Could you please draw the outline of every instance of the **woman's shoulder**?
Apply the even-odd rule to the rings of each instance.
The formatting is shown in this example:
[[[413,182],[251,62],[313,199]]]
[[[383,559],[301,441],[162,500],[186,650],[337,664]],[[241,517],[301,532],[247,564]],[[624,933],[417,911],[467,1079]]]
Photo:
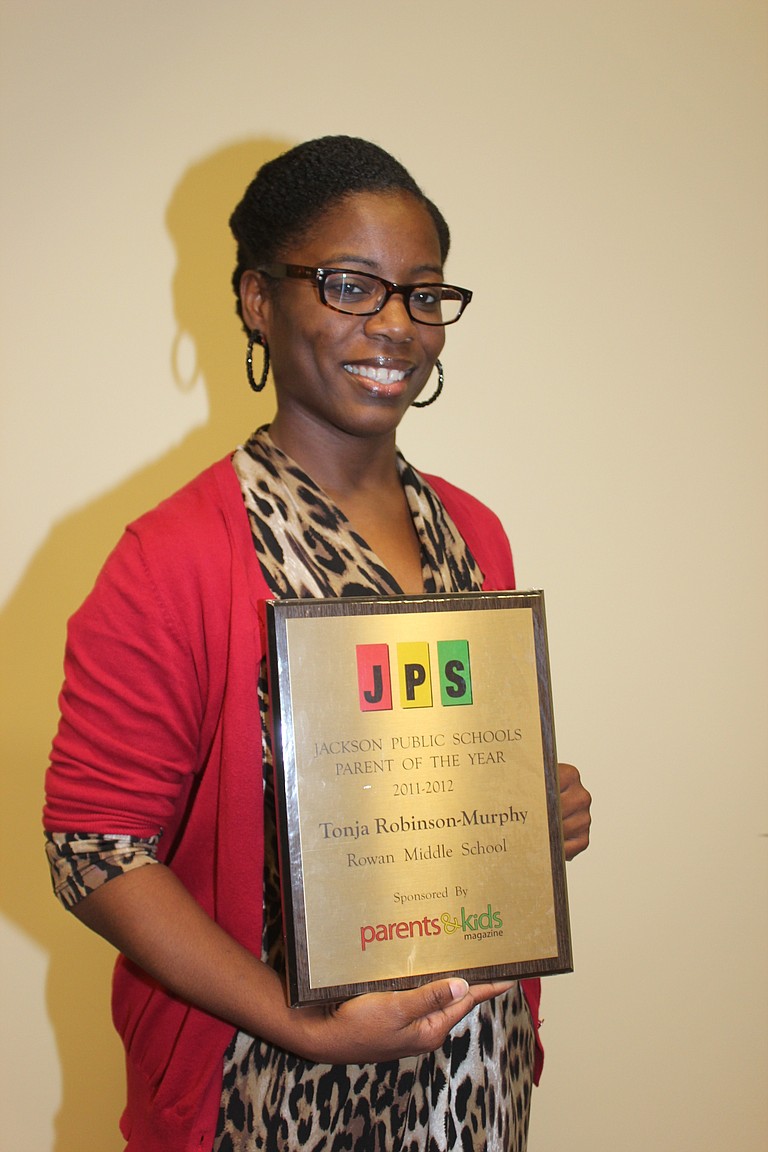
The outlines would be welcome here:
[[[127,527],[127,531],[143,540],[172,548],[177,544],[177,533],[182,532],[186,538],[201,537],[207,531],[222,530],[233,518],[237,523],[242,506],[242,500],[238,481],[231,463],[231,457],[227,456],[211,465],[175,492],[133,521]]]
[[[431,487],[435,490],[451,516],[455,519],[459,516],[465,516],[469,518],[478,520],[485,526],[504,531],[501,521],[493,510],[472,494],[441,477],[426,473],[422,473],[423,477]]]
[[[238,482],[230,458],[226,457],[210,466],[174,493],[127,525],[120,539],[102,567],[94,589],[97,603],[107,597],[148,604],[148,596],[163,604],[169,618],[203,600],[214,604],[226,599],[225,591],[233,584],[233,572],[239,572],[238,586],[249,590],[258,598],[262,591],[260,584],[256,587],[258,565],[253,565],[253,544]]]
[[[469,547],[485,576],[485,587],[514,588],[514,567],[511,549],[506,532],[498,515],[478,498],[441,477],[422,472],[423,478],[435,491]]]

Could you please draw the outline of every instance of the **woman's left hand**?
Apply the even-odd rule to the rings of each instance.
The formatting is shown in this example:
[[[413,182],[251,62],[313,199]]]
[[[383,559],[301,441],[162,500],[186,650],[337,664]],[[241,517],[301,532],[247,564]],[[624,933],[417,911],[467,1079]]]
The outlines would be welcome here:
[[[581,782],[580,774],[574,765],[560,763],[558,768],[565,857],[568,861],[586,849],[589,843],[591,819],[590,811],[591,803],[591,796]]]

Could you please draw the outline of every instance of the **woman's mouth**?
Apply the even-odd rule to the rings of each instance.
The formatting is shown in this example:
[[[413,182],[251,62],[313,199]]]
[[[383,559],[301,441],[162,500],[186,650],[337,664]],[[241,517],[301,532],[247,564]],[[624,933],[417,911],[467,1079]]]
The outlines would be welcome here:
[[[391,386],[402,382],[408,374],[406,370],[352,363],[348,363],[344,365],[345,371],[355,376],[360,377],[377,385]]]

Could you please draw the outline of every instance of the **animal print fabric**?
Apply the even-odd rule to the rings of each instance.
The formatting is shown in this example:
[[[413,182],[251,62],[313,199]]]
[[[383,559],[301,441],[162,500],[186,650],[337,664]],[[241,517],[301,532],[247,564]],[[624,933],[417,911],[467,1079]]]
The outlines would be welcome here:
[[[66,908],[71,908],[91,892],[116,876],[147,864],[157,863],[156,854],[159,836],[142,839],[128,835],[75,833],[46,833],[46,851],[55,895]]]
[[[225,1057],[220,1114],[213,1152],[280,1152],[284,1150],[378,1152],[523,1152],[526,1146],[535,1041],[527,1006],[517,984],[507,994],[479,1006],[455,1028],[438,1051],[425,1056],[362,1066],[313,1064],[238,1031]],[[320,488],[273,444],[266,429],[260,429],[234,457],[256,549],[266,579],[276,597],[328,597],[400,593],[396,581]],[[482,573],[435,493],[402,458],[398,457],[400,475],[420,544],[426,592],[469,591],[482,587]],[[267,724],[263,724],[265,778],[265,918],[262,958],[278,970],[284,970],[271,759]],[[260,704],[266,716],[266,684],[263,668],[260,680]]]
[[[331,597],[402,593],[395,580],[342,513],[307,475],[273,444],[264,427],[233,455],[233,464],[240,481],[256,550],[266,581],[276,598]],[[477,590],[483,578],[474,559],[436,494],[398,453],[398,469],[422,551],[422,565],[426,592]]]

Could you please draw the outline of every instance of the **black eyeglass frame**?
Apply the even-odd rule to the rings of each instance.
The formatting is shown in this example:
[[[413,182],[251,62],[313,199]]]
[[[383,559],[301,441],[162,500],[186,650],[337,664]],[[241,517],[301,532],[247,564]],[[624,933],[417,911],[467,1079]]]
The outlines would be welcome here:
[[[280,263],[272,263],[257,270],[272,279],[293,278],[313,281],[317,284],[320,302],[335,311],[345,315],[368,316],[378,314],[385,306],[392,295],[401,295],[408,315],[415,322],[426,326],[443,327],[457,322],[472,299],[473,291],[454,285],[441,283],[423,282],[406,285],[399,285],[366,271],[335,267],[312,267],[300,265]],[[364,276],[381,284],[385,290],[385,295],[376,307],[367,311],[350,311],[339,307],[328,301],[325,294],[325,282],[328,276],[334,274],[340,274],[352,276]],[[416,317],[411,310],[410,296],[413,291],[424,288],[437,289],[449,289],[459,295],[461,303],[457,315],[450,320],[433,322]]]

